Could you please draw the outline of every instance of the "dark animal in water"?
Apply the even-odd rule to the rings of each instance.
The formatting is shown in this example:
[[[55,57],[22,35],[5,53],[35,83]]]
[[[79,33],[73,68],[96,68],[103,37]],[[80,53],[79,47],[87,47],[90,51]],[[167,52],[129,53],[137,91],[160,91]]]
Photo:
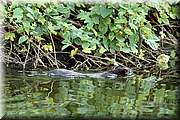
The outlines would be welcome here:
[[[99,78],[116,78],[120,76],[127,76],[132,74],[132,70],[131,69],[126,67],[121,67],[123,68],[117,68],[113,70],[103,72],[97,73],[84,73],[76,72],[71,70],[63,69],[57,69],[49,71],[48,74],[49,77],[68,77],[72,78],[77,77],[84,77]]]

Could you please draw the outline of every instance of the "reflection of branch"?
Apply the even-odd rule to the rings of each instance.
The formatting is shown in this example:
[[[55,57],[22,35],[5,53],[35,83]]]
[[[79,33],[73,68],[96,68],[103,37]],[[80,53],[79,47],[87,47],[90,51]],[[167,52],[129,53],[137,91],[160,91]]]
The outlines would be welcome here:
[[[53,80],[51,84],[50,91],[48,93],[47,97],[48,99],[50,95],[53,91],[54,82]]]

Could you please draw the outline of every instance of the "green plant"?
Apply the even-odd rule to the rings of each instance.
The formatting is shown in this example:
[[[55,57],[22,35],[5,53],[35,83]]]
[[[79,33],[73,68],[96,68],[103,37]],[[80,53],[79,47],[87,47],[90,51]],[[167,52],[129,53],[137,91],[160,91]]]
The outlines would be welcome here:
[[[58,68],[59,64],[63,65],[62,60],[57,60],[56,55],[56,51],[65,51],[70,50],[70,59],[79,54],[77,53],[82,53],[84,58],[89,58],[85,55],[89,55],[101,56],[107,53],[113,54],[121,56],[123,55],[118,53],[120,52],[137,55],[139,59],[144,60],[145,54],[145,50],[143,50],[142,45],[153,50],[157,50],[160,44],[160,39],[155,32],[157,32],[146,18],[149,14],[148,11],[152,9],[157,9],[159,15],[156,15],[157,19],[160,24],[169,24],[169,18],[174,19],[175,17],[175,9],[171,7],[167,4],[159,4],[157,5],[148,3],[126,4],[103,4],[87,5],[76,3],[78,4],[55,4],[51,3],[41,4],[37,4],[33,3],[29,4],[19,4],[15,2],[11,2],[13,3],[5,5],[5,16],[6,34],[5,32],[4,37],[7,47],[8,55],[10,56],[15,54],[15,56],[20,56],[17,59],[21,58],[21,63],[25,65],[27,61],[36,61],[40,62],[45,67],[44,61],[45,58],[52,66],[56,65]],[[117,64],[116,57],[111,59],[105,59],[109,62],[113,59]],[[96,61],[90,59],[95,65],[98,57],[94,57]],[[162,32],[164,35],[163,39],[166,35]]]

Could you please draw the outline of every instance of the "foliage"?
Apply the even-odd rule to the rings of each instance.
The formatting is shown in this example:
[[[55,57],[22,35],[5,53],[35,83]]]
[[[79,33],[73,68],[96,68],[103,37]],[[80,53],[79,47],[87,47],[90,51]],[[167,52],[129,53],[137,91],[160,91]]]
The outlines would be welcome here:
[[[143,59],[144,55],[140,46],[143,43],[142,40],[146,43],[146,47],[149,47],[154,50],[158,50],[160,39],[155,33],[155,31],[149,20],[145,19],[148,15],[148,11],[155,8],[158,12],[156,16],[160,24],[169,24],[169,18],[174,19],[176,18],[175,14],[176,10],[166,3],[160,4],[143,3],[119,4],[94,4],[85,6],[84,4],[55,4],[51,3],[41,4],[36,4],[34,3],[28,4],[23,3],[23,4],[12,2],[12,4],[7,4],[5,7],[6,10],[5,23],[7,26],[7,30],[4,35],[7,45],[14,44],[16,48],[9,48],[12,49],[16,49],[16,52],[19,53],[19,49],[23,48],[22,54],[23,54],[25,61],[28,61],[25,57],[23,52],[33,53],[33,48],[34,44],[40,47],[39,49],[43,50],[47,54],[43,56],[46,56],[49,60],[48,53],[56,52],[56,50],[63,51],[67,50],[68,47],[73,46],[76,48],[71,49],[70,57],[76,56],[78,52],[102,56],[105,53],[110,53],[112,54],[120,51],[126,53],[131,53],[139,56]],[[28,44],[30,44],[30,48],[28,48]],[[56,42],[57,40],[61,43]],[[57,49],[60,47],[62,49]],[[35,49],[34,51],[36,53],[37,53]],[[16,47],[19,46],[20,48]]]

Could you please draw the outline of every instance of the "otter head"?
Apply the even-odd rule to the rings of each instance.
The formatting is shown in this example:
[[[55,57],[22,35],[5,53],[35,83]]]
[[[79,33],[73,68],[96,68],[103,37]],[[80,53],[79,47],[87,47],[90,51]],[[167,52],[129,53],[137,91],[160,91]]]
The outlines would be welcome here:
[[[132,75],[133,72],[131,71],[133,70],[127,67],[120,67],[118,68],[117,68],[113,70],[112,70],[109,72],[117,75],[120,76],[127,76]]]

